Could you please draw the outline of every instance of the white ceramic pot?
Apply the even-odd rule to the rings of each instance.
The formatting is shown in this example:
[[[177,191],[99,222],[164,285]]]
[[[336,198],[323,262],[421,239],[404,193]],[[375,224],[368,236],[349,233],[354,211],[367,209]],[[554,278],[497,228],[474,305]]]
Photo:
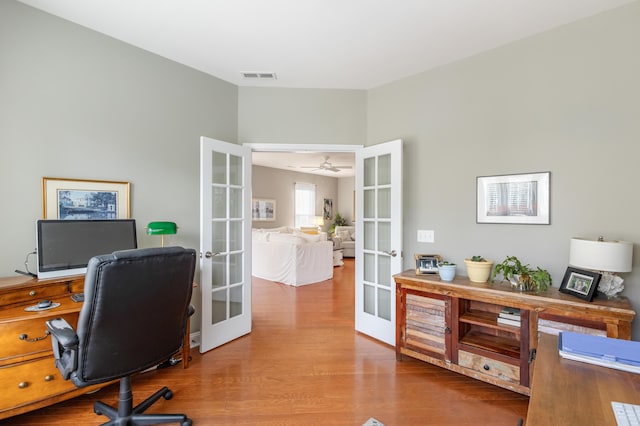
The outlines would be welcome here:
[[[442,281],[451,281],[454,279],[456,271],[456,265],[454,264],[450,264],[445,265],[439,265],[438,268],[438,272]]]

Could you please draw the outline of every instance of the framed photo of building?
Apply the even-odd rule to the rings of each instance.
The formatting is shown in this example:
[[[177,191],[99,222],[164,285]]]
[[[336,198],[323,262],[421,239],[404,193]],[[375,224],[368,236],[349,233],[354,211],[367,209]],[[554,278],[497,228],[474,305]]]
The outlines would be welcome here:
[[[43,177],[42,182],[43,219],[71,220],[124,219],[130,218],[130,183],[117,181],[86,180]]]

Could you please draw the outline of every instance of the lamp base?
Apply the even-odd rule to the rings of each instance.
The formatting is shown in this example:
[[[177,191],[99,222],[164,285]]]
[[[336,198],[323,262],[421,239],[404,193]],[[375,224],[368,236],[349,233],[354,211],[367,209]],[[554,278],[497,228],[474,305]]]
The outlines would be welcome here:
[[[598,286],[598,291],[606,296],[611,299],[613,298],[617,298],[619,294],[624,290],[623,279],[616,275],[608,272],[603,272],[601,279]]]

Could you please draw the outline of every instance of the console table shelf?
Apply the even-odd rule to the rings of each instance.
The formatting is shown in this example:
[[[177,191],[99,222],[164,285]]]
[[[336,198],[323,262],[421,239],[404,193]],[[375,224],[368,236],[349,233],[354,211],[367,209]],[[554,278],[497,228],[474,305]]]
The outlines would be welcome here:
[[[539,332],[557,333],[564,330],[603,335],[616,338],[631,339],[631,323],[635,316],[629,300],[623,297],[616,300],[598,299],[590,303],[563,293],[552,287],[543,293],[526,293],[515,290],[507,283],[474,283],[461,276],[450,282],[441,281],[437,275],[416,275],[414,269],[394,276],[396,284],[396,355],[398,360],[408,356],[526,395],[530,395],[530,386]],[[520,326],[498,323],[499,315],[504,307],[520,309]]]

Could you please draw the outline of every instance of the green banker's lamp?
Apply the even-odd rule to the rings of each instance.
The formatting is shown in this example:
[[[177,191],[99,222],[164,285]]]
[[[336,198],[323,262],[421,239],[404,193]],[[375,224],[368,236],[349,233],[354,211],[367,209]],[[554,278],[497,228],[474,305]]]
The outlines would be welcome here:
[[[164,235],[172,235],[177,233],[177,227],[176,223],[172,222],[156,221],[158,222],[150,222],[147,226],[147,235],[161,235],[162,240],[161,241],[162,247],[164,247]]]

